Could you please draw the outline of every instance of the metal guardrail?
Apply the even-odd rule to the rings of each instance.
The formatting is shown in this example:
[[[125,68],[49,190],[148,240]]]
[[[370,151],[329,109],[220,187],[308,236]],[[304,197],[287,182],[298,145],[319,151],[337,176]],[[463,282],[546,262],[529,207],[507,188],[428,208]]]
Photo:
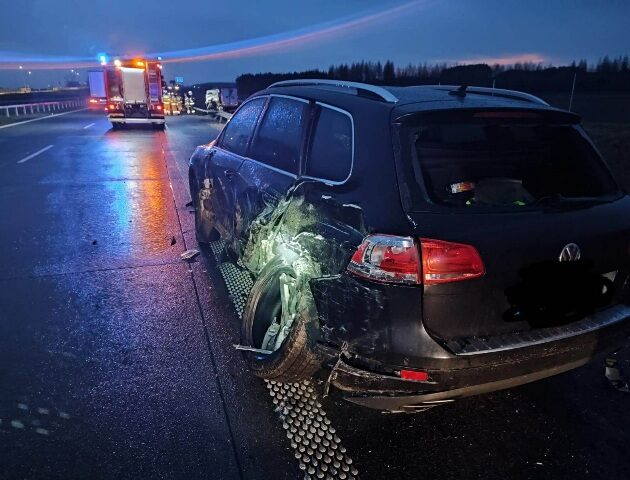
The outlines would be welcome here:
[[[231,118],[233,114],[220,110],[208,110],[197,107],[194,107],[195,110],[206,114],[213,115],[214,117],[220,121],[226,122]]]
[[[68,100],[60,101],[42,102],[23,104],[10,105],[0,106],[0,115],[5,115],[6,117],[17,116],[34,115],[38,113],[43,113],[67,110],[67,109],[77,107],[85,107],[85,101],[81,99],[76,100]]]
[[[233,115],[232,113],[224,112],[226,111],[222,111],[217,113],[217,117],[222,118],[226,123]]]

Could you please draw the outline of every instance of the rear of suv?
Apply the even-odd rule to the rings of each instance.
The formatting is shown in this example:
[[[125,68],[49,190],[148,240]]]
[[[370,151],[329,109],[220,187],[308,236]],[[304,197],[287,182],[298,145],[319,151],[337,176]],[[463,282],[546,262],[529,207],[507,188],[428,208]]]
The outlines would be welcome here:
[[[620,347],[630,333],[630,203],[572,113],[554,109],[532,95],[503,90],[440,86],[385,88],[347,82],[304,80],[277,83],[246,100],[215,141],[197,148],[190,161],[190,187],[194,205],[197,238],[201,244],[221,238],[238,264],[255,279],[242,318],[242,346],[252,370],[261,377],[289,382],[301,380],[328,366],[328,382],[345,392],[347,399],[360,405],[394,411],[412,411],[465,396],[511,387],[570,370]]]

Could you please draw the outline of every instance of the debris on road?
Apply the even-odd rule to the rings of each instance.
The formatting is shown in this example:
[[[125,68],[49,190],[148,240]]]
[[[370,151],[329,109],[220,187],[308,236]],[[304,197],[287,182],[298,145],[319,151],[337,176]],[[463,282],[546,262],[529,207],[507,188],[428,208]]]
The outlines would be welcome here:
[[[612,356],[605,359],[605,375],[611,386],[618,391],[625,393],[630,393],[630,388],[628,384],[623,376],[621,371],[619,367],[617,359]]]
[[[177,242],[176,238],[174,237],[176,236],[172,236],[170,245],[172,246],[176,244]]]
[[[273,353],[273,351],[264,349],[260,349],[248,346],[238,344],[234,344],[233,346],[236,350],[243,351],[247,351],[262,354],[269,354]]]
[[[180,254],[180,258],[185,261],[190,261],[196,257],[200,253],[199,250],[194,249],[190,249]]]
[[[95,238],[92,242],[92,245],[97,245],[97,243],[98,243],[96,239]]]

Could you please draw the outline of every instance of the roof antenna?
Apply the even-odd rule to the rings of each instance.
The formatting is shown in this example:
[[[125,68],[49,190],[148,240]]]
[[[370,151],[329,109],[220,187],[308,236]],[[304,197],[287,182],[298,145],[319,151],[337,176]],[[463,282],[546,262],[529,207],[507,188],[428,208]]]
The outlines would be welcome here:
[[[466,96],[468,86],[466,84],[462,84],[457,90],[450,91],[449,94],[455,96],[463,98]]]

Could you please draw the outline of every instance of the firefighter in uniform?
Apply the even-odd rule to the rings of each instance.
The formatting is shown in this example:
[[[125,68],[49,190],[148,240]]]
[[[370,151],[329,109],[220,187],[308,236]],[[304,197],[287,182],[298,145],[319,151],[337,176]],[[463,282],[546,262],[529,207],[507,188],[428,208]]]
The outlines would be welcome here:
[[[186,111],[189,115],[194,113],[194,104],[193,93],[194,92],[190,91],[185,95],[184,103],[185,103]]]

